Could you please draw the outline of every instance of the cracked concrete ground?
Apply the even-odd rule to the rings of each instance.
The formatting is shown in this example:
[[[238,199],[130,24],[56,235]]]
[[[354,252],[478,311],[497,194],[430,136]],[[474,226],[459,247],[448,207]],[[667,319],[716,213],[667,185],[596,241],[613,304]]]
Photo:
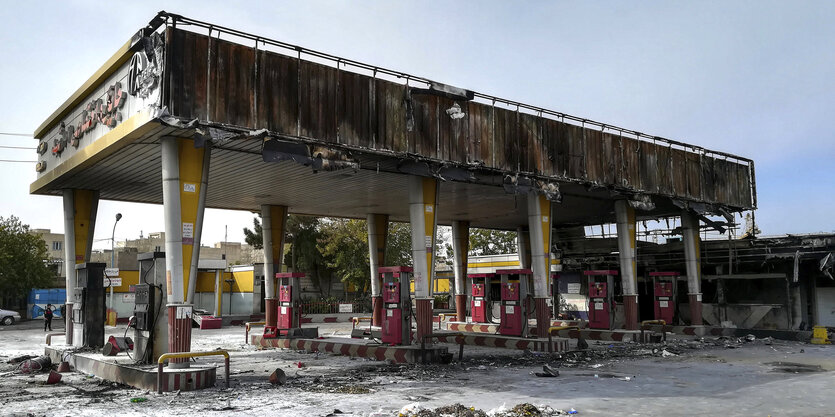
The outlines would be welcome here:
[[[193,350],[228,349],[232,355],[231,389],[225,390],[221,380],[214,389],[160,395],[114,384],[76,372],[64,374],[61,384],[43,385],[47,374],[21,375],[14,366],[5,363],[11,356],[43,354],[44,338],[40,321],[33,321],[0,328],[0,415],[166,415],[196,413],[203,415],[257,415],[318,416],[333,415],[378,416],[397,415],[405,405],[415,404],[432,409],[457,403],[486,411],[527,403],[565,410],[575,409],[579,415],[663,415],[667,416],[722,415],[770,415],[815,416],[835,414],[835,377],[835,348],[784,341],[695,340],[690,337],[671,338],[666,346],[590,342],[590,350],[559,355],[536,354],[502,349],[466,347],[463,362],[446,365],[394,365],[347,357],[282,350],[261,350],[245,344],[242,325],[216,330],[193,330]],[[322,336],[349,336],[350,323],[318,324]],[[279,367],[289,376],[286,386],[272,386],[268,381],[269,373]],[[534,376],[546,363],[559,370],[560,376],[549,378]],[[106,329],[109,334],[124,334],[124,326]],[[201,363],[215,363],[216,358],[199,359]],[[131,402],[131,398],[146,398],[143,402]]]

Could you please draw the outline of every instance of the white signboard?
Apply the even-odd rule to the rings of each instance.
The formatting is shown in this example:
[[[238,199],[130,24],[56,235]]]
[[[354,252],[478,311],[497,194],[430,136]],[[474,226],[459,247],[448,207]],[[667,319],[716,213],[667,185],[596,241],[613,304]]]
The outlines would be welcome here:
[[[122,302],[125,303],[130,304],[134,304],[135,302],[135,294],[133,293],[124,293],[126,294],[122,294]]]
[[[183,186],[183,191],[185,192],[189,192],[193,193],[196,192],[196,184],[192,183],[184,183]]]
[[[597,310],[603,310],[603,303],[601,302],[595,302],[594,305],[594,309]]]
[[[175,314],[176,319],[190,319],[192,316],[192,307],[190,306],[178,306],[176,309],[176,316]]]
[[[515,309],[514,306],[510,305],[506,305],[508,306],[505,306],[505,313],[508,314],[514,314]]]
[[[668,306],[668,301],[659,301],[659,307],[662,308],[667,308]]]
[[[105,283],[103,284],[105,288],[112,287],[117,287],[122,286],[122,279],[118,277],[109,277],[109,276],[104,278],[103,282]]]
[[[111,278],[120,276],[119,275],[119,268],[105,268],[104,273],[107,277],[111,277]]]
[[[184,222],[183,224],[182,222],[182,237],[185,238],[193,238],[194,227],[194,223],[188,223]]]
[[[572,294],[579,294],[580,292],[581,284],[579,283],[567,283],[567,293]]]
[[[339,313],[352,313],[353,311],[353,305],[349,303],[340,303],[338,307],[339,307]]]

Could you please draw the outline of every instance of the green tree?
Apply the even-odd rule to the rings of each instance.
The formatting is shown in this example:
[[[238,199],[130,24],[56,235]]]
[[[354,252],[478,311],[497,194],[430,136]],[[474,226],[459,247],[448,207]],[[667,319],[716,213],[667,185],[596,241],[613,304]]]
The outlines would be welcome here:
[[[260,215],[253,218],[253,229],[251,230],[245,227],[243,230],[245,237],[245,243],[246,243],[256,249],[263,249],[263,231],[260,219]]]
[[[386,242],[385,259],[384,265],[388,266],[407,266],[412,265],[411,244],[411,226],[407,223],[389,222],[388,234]]]
[[[475,255],[493,255],[513,253],[517,253],[517,233],[514,231],[504,231],[488,229],[472,228],[469,235],[470,254]]]
[[[40,235],[30,233],[28,225],[22,224],[18,218],[14,216],[7,218],[0,216],[0,300],[6,301],[24,297],[34,288],[52,287],[56,275],[55,270],[49,266],[50,259],[46,244]]]
[[[366,221],[362,220],[350,219],[328,219],[321,223],[322,238],[317,246],[324,257],[327,265],[343,283],[353,284],[356,289],[360,291],[366,290],[370,284],[369,273],[369,264]]]

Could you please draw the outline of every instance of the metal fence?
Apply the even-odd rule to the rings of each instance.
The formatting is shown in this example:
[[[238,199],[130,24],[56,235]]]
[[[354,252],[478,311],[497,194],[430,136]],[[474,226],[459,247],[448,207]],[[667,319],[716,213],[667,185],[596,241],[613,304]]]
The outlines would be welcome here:
[[[302,315],[317,314],[353,313],[370,313],[371,311],[370,301],[365,300],[343,301],[337,301],[333,302],[329,301],[317,301],[309,300],[302,303]],[[351,311],[347,311],[349,305]]]

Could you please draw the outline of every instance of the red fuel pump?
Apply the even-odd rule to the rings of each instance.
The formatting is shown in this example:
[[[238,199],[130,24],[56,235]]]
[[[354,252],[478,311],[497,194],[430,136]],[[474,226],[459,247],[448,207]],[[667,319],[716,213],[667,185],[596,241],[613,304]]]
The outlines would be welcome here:
[[[613,316],[613,308],[614,276],[618,275],[618,271],[612,270],[593,270],[583,272],[587,278],[588,282],[589,301],[588,316],[588,327],[596,329],[611,329]]]
[[[654,307],[654,318],[657,320],[663,320],[668,324],[672,324],[674,319],[675,307],[676,282],[679,273],[675,272],[652,272],[649,274],[652,278],[654,291],[653,303]]]
[[[484,274],[467,274],[471,281],[471,321],[475,323],[485,323],[489,322],[488,317],[487,310],[489,306],[489,302],[487,298],[488,288],[490,282],[494,274],[486,273]]]
[[[274,275],[277,280],[279,300],[277,308],[277,327],[265,326],[264,333],[264,337],[270,337],[287,336],[291,334],[290,329],[296,329],[301,327],[301,318],[300,278],[304,277],[305,273],[278,273]]]
[[[410,278],[413,269],[409,267],[381,267],[377,269],[382,281],[383,314],[381,330],[383,343],[393,345],[411,344],[411,311]]]
[[[529,291],[531,288],[532,270],[528,269],[516,269],[512,270],[497,270],[495,273],[501,277],[501,307],[499,333],[503,335],[516,336],[522,336],[527,327],[531,303],[529,299]]]

